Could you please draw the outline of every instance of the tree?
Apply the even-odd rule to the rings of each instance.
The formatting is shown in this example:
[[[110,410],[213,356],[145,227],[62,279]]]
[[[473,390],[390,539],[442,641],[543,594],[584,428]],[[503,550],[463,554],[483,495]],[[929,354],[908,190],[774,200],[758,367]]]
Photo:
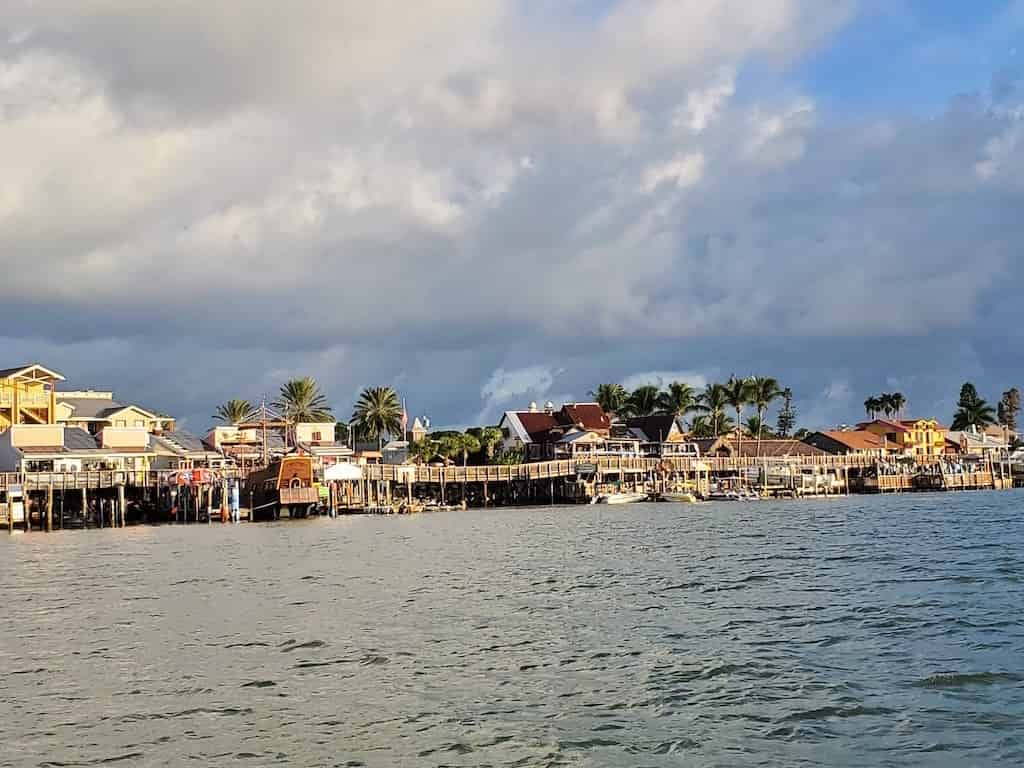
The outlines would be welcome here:
[[[889,394],[890,402],[893,413],[897,418],[901,418],[907,402],[905,396],[899,392]]]
[[[226,424],[236,426],[246,421],[252,416],[254,409],[252,405],[249,401],[242,399],[231,399],[216,407],[216,412],[213,418]]]
[[[882,393],[878,398],[879,405],[881,411],[887,418],[891,418],[894,412],[893,406],[892,395],[887,393]]]
[[[797,412],[793,404],[793,394],[791,389],[787,388],[782,391],[783,404],[778,415],[776,427],[776,431],[779,437],[784,438],[788,438],[795,425]]]
[[[794,439],[800,440],[804,440],[812,434],[809,429],[803,428],[799,428],[793,435]]]
[[[878,413],[883,410],[883,403],[881,398],[874,396],[867,398],[864,402],[864,406],[868,419],[873,420],[877,418]]]
[[[635,417],[653,415],[658,409],[660,392],[657,386],[651,385],[643,385],[631,392],[621,410],[623,415]]]
[[[315,379],[311,377],[303,377],[288,381],[280,389],[278,398],[273,404],[285,419],[293,424],[303,422],[321,422],[333,420],[331,410]]]
[[[1011,431],[1017,432],[1018,417],[1021,409],[1021,397],[1019,389],[1015,387],[1004,392],[998,406],[998,417],[999,423]]]
[[[761,426],[761,430],[756,435],[758,446],[757,452],[760,456],[760,444],[764,427],[764,422],[767,415],[767,411],[772,402],[784,394],[776,379],[769,377],[755,377],[751,380],[750,389],[751,400],[757,410],[758,421]]]
[[[335,426],[335,432],[334,436],[335,442],[344,444],[348,443],[350,437],[354,431],[347,422],[342,421],[338,421]]]
[[[760,416],[755,415],[746,419],[743,425],[743,428],[749,437],[754,438],[766,437],[771,438],[775,436],[772,430],[765,424]]]
[[[452,462],[455,458],[460,455],[462,448],[461,442],[456,434],[447,434],[440,437],[437,441],[437,454],[448,463]]]
[[[466,467],[468,463],[468,458],[470,454],[476,453],[481,450],[481,441],[475,436],[467,432],[461,434],[456,438],[459,450],[461,454],[463,467]]]
[[[496,456],[494,463],[500,465],[516,465],[524,463],[524,452],[522,448],[511,448],[502,452]]]
[[[690,432],[691,436],[698,438],[708,438],[717,437],[722,434],[726,434],[733,429],[733,421],[723,412],[719,412],[717,416],[707,415],[703,415],[695,417],[691,425]]]
[[[660,413],[670,414],[678,420],[690,413],[699,410],[700,406],[697,394],[690,385],[682,382],[672,382],[666,391],[659,393],[657,403]]]
[[[700,397],[703,409],[709,416],[708,422],[711,426],[714,437],[718,437],[720,433],[719,429],[723,421],[722,417],[727,406],[725,390],[723,384],[713,383],[707,386]]]
[[[413,443],[410,447],[409,455],[419,463],[424,464],[428,464],[439,455],[439,446],[437,441],[428,437],[422,439]]]
[[[601,384],[593,391],[588,394],[600,405],[605,412],[611,415],[616,415],[622,410],[625,405],[628,398],[628,394],[624,387],[620,384]]]
[[[395,435],[401,433],[403,409],[398,396],[393,388],[386,386],[382,387],[371,387],[364,389],[356,403],[352,417],[352,422],[357,425],[360,433],[370,438],[376,438],[381,449],[383,448],[384,434]]]
[[[491,426],[480,429],[476,436],[480,444],[480,449],[483,450],[487,463],[492,463],[494,459],[496,448],[505,440],[500,428]]]
[[[977,390],[971,382],[965,382],[961,389],[958,404],[958,408],[953,420],[952,429],[956,431],[969,429],[973,431],[995,424],[996,412],[988,403],[979,396]]]
[[[736,415],[736,429],[737,441],[741,446],[742,440],[742,434],[739,428],[742,418],[742,414],[745,407],[752,403],[753,395],[753,380],[749,378],[738,378],[732,375],[725,385],[725,396],[726,404],[734,410]]]

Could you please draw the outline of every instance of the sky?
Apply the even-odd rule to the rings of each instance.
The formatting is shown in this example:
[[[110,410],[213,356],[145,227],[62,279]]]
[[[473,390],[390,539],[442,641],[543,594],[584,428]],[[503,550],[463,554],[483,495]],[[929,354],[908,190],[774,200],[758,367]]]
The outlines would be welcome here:
[[[901,390],[911,415],[951,419],[960,383],[969,378],[991,402],[1024,379],[1021,285],[1024,212],[1024,0],[427,0],[323,1],[0,0],[0,358],[5,366],[38,361],[66,375],[65,388],[115,389],[120,398],[175,415],[190,431],[205,431],[217,404],[233,397],[268,398],[291,376],[314,375],[342,419],[364,386],[394,385],[414,415],[428,415],[435,427],[496,423],[502,411],[542,400],[584,400],[599,382],[703,384],[733,375],[772,375],[794,390],[799,425],[815,428],[858,421],[868,395]]]

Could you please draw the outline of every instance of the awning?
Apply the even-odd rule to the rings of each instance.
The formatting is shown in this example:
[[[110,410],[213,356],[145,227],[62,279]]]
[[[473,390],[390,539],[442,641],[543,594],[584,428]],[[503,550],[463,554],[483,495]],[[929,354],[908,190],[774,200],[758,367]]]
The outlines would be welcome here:
[[[327,481],[349,481],[362,479],[362,472],[360,467],[354,464],[345,462],[332,465],[328,467],[324,470],[324,479]]]

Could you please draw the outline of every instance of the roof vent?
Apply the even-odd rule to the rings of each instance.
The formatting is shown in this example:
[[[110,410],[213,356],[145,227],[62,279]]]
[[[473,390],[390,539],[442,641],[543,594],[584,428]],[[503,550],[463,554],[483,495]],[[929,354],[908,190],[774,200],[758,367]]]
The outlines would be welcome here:
[[[528,410],[530,413],[535,413],[538,411],[538,407],[536,402],[535,401],[531,401],[529,405]]]
[[[552,401],[547,401],[545,405],[545,410],[550,413],[553,412],[555,407]]]

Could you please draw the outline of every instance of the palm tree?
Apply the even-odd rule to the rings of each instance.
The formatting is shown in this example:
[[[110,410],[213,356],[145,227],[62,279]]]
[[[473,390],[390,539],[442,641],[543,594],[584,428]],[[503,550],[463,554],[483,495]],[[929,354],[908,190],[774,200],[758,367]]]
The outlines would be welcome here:
[[[759,438],[763,435],[770,438],[774,436],[770,427],[766,425],[760,416],[755,415],[746,419],[743,424],[743,428],[747,435],[752,438]]]
[[[216,412],[213,418],[226,424],[236,426],[246,421],[252,416],[254,409],[252,405],[249,401],[242,399],[231,399],[216,407]]]
[[[409,455],[420,463],[427,464],[439,455],[439,446],[437,441],[427,437],[410,445]]]
[[[459,453],[461,453],[463,467],[467,467],[469,454],[477,452],[481,450],[481,442],[477,437],[467,432],[455,436]]]
[[[480,445],[480,449],[484,451],[485,456],[487,463],[491,463],[494,459],[496,447],[503,442],[504,436],[499,428],[491,426],[479,429],[476,436]]]
[[[697,394],[689,384],[678,382],[672,382],[666,391],[660,393],[658,397],[658,410],[663,413],[672,415],[678,420],[690,413],[699,410],[700,406]]]
[[[871,396],[864,401],[864,407],[869,420],[873,420],[876,419],[877,415],[882,409],[883,403],[879,397]]]
[[[280,389],[278,398],[273,404],[274,408],[279,411],[284,418],[291,423],[308,422],[320,422],[333,420],[331,410],[315,379],[311,377],[303,377],[288,381]]]
[[[324,422],[333,420],[331,410],[315,379],[311,377],[303,377],[287,381],[279,390],[278,398],[272,405],[287,423],[287,431],[292,432],[295,424],[303,422]]]
[[[692,422],[690,429],[691,436],[698,438],[706,438],[717,437],[721,434],[725,434],[729,432],[733,429],[733,424],[731,418],[723,412],[719,412],[716,416],[708,415],[703,415],[695,417]]]
[[[401,432],[403,410],[398,395],[392,387],[370,387],[363,390],[358,399],[353,412],[352,421],[358,428],[360,433],[372,438],[376,438],[382,451],[384,435],[396,435]]]
[[[438,455],[446,460],[446,463],[451,463],[455,457],[461,454],[463,449],[459,434],[445,434],[437,440],[437,451]]]
[[[784,394],[776,379],[769,377],[753,377],[751,384],[751,399],[757,410],[757,417],[762,429],[757,434],[757,452],[760,456],[760,448],[764,423],[768,409],[772,402]]]
[[[894,413],[897,418],[901,418],[907,402],[905,396],[899,392],[890,394],[890,403]]]
[[[702,410],[708,414],[714,437],[718,437],[720,433],[720,427],[723,422],[724,411],[728,404],[726,399],[725,388],[722,384],[713,383],[708,385],[705,390],[700,396]]]
[[[888,393],[882,393],[879,397],[880,408],[887,418],[892,418],[896,413],[895,395]]]
[[[621,384],[608,384],[601,384],[594,390],[589,393],[592,398],[598,403],[607,414],[614,415],[618,413],[625,405],[629,394]]]
[[[621,410],[623,415],[638,417],[653,415],[658,409],[660,392],[657,386],[651,385],[642,385],[630,393],[624,406]]]
[[[739,428],[742,418],[743,409],[753,401],[753,379],[749,378],[740,379],[732,375],[725,386],[725,399],[728,406],[734,409],[736,416],[736,432],[738,445],[742,445],[742,434]]]
[[[961,431],[969,429],[973,431],[981,430],[996,423],[996,411],[984,399],[978,398],[970,402],[962,403],[955,415],[951,428],[955,431]]]

